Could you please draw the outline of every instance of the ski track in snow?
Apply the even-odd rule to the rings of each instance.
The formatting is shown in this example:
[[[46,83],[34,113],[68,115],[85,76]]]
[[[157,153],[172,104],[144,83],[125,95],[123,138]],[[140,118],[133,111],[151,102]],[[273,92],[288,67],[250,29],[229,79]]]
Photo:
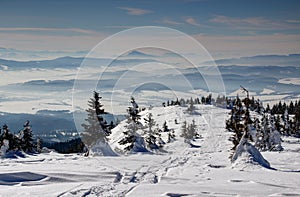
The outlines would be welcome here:
[[[269,170],[256,165],[244,163],[231,164],[228,158],[230,154],[231,142],[227,141],[231,133],[224,130],[224,121],[228,111],[210,106],[197,106],[200,115],[189,115],[184,112],[184,108],[175,107],[153,108],[151,112],[160,126],[166,120],[170,129],[174,127],[177,140],[165,146],[167,153],[145,154],[140,153],[115,157],[85,157],[76,154],[66,155],[54,153],[27,156],[26,158],[0,160],[0,196],[119,196],[210,196],[300,196],[300,165],[299,140],[295,138],[285,138],[283,144],[286,150],[280,153],[276,152],[266,152],[262,154],[276,170]],[[203,137],[195,142],[201,148],[191,148],[179,137],[181,125],[173,123],[176,116],[181,124],[185,119],[188,123],[195,119],[199,133]],[[121,128],[117,128],[111,140],[112,147],[116,147],[120,138]],[[142,112],[145,116],[148,111]]]

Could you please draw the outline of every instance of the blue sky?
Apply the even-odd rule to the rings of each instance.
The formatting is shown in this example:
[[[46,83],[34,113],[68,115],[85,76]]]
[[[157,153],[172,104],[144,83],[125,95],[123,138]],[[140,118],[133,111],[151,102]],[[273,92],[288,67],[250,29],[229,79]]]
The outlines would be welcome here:
[[[184,0],[144,1],[140,0],[118,1],[103,1],[89,0],[85,1],[73,0],[55,0],[49,1],[29,0],[25,1],[19,0],[0,0],[0,47],[21,50],[44,51],[88,51],[100,41],[110,35],[131,27],[142,26],[165,26],[179,30],[192,36],[202,43],[213,55],[223,57],[262,54],[277,54],[300,53],[300,1],[294,0],[253,0],[249,1],[243,0]]]

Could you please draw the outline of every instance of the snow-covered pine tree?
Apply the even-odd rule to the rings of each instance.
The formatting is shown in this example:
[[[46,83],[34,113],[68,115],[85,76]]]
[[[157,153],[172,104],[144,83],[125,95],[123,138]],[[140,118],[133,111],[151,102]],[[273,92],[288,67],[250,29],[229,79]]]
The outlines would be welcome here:
[[[131,97],[131,101],[130,101],[132,105],[133,106],[128,108],[128,113],[130,117],[134,122],[138,123],[140,118],[140,115],[138,114],[139,110],[138,105],[135,101],[134,97]]]
[[[266,151],[266,150],[270,150],[271,148],[271,143],[269,142],[271,142],[270,138],[271,132],[271,128],[270,115],[268,114],[264,114],[262,118],[262,125],[263,141],[263,146],[261,150]]]
[[[264,145],[263,141],[264,139],[264,138],[260,122],[258,118],[255,118],[253,122],[254,127],[256,131],[256,138],[254,146],[258,148],[258,150],[259,150],[263,149]]]
[[[37,139],[37,143],[36,148],[37,152],[40,153],[42,152],[42,140],[39,136]]]
[[[196,128],[197,128],[194,119],[191,124],[188,125],[186,121],[183,122],[181,130],[182,131],[181,136],[182,137],[184,138],[186,143],[191,144],[191,141],[197,138],[199,138],[199,134],[197,133]]]
[[[19,150],[20,148],[20,141],[18,137],[18,136],[13,135],[10,131],[7,125],[5,123],[2,128],[2,132],[0,136],[0,146],[2,142],[3,144],[3,140],[8,140],[9,146],[8,150]]]
[[[168,141],[166,142],[170,143],[174,141],[175,141],[175,136],[176,138],[174,129],[170,129],[168,133]]]
[[[145,127],[146,125],[145,131],[146,135],[146,139],[145,139],[147,146],[151,149],[158,149],[159,147],[157,143],[158,139],[159,139],[160,135],[158,131],[158,129],[153,129],[153,128],[156,124],[155,120],[151,117],[153,117],[152,113],[149,113],[144,120],[146,124]]]
[[[275,116],[271,115],[270,120],[270,129],[271,129],[269,140],[270,149],[268,150],[275,151],[282,151],[283,149],[283,147],[281,145],[281,136],[279,131],[277,130],[276,130],[275,126],[275,122],[274,117]]]
[[[135,101],[134,97],[131,97],[131,101],[132,107],[129,107],[127,111],[128,112],[127,125],[125,126],[126,130],[123,132],[125,136],[118,142],[121,145],[125,145],[124,151],[130,151],[134,149],[138,152],[140,151],[144,151],[146,150],[145,147],[144,138],[141,137],[140,134],[137,133],[138,130],[142,128],[142,124],[139,122],[140,116],[138,113],[138,106],[136,102]]]
[[[295,109],[296,108],[295,110],[294,123],[294,135],[298,137],[300,137],[300,102],[299,100],[298,105],[295,105]]]
[[[288,111],[286,108],[283,115],[283,122],[284,126],[283,127],[285,135],[286,135],[290,136],[291,134],[290,127],[289,116]]]
[[[24,124],[23,127],[24,127],[22,131],[21,140],[21,147],[24,152],[33,152],[34,148],[33,139],[32,129],[31,128],[30,121],[27,120]]]
[[[179,102],[180,102],[180,106],[183,107],[186,105],[186,102],[182,97]]]
[[[191,98],[189,102],[189,107],[187,109],[187,113],[190,114],[194,114],[195,110],[194,102],[192,98]]]
[[[233,131],[234,133],[232,137],[230,137],[230,142],[231,140],[233,144],[232,153],[230,156],[231,160],[236,153],[236,149],[241,143],[242,138],[245,143],[248,143],[257,139],[256,129],[250,116],[249,107],[250,109],[249,99],[244,99],[243,101],[244,103],[244,107],[242,102],[238,97],[235,100],[230,119],[226,121],[226,127],[229,131]],[[246,108],[244,108],[245,105]]]
[[[121,145],[125,145],[124,151],[129,151],[133,149],[135,141],[136,141],[137,135],[138,137],[137,131],[139,128],[137,124],[128,117],[127,122],[126,121],[127,125],[125,127],[126,130],[123,132],[125,136],[125,137],[121,139],[118,143]]]
[[[9,141],[7,139],[3,139],[3,140],[0,146],[0,156],[4,157],[7,152],[9,149]]]
[[[104,123],[104,119],[101,115],[105,114],[104,109],[102,109],[103,105],[101,105],[100,100],[103,97],[99,97],[99,93],[95,91],[94,92],[94,96],[88,102],[88,106],[90,107],[86,110],[87,114],[87,118],[85,119],[86,123],[83,123],[82,126],[84,130],[81,134],[83,142],[87,145],[89,149],[99,141],[103,143],[107,143],[107,136],[108,136],[110,132],[105,127]]]

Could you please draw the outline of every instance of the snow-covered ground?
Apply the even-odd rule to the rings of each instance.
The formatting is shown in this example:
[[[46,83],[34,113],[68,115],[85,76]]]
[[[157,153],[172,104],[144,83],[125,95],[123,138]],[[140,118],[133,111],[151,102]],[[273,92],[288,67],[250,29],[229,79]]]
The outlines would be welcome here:
[[[300,196],[300,140],[296,138],[284,138],[283,146],[285,150],[281,152],[263,152],[262,154],[275,170],[267,169],[249,162],[246,157],[242,157],[232,164],[229,159],[231,144],[228,140],[231,133],[225,131],[224,120],[227,116],[227,110],[205,105],[196,105],[198,114],[190,115],[185,113],[185,108],[177,107],[158,107],[142,112],[142,116],[151,111],[155,120],[160,126],[166,121],[170,129],[174,129],[177,140],[166,145],[164,149],[167,152],[160,152],[156,154],[141,154],[141,153],[111,157],[92,156],[87,157],[77,154],[64,155],[52,152],[35,155],[28,155],[24,158],[0,160],[0,196],[107,196],[212,196]],[[179,137],[181,124],[185,120],[190,123],[194,119],[199,132],[202,138],[193,143],[200,145],[200,148],[191,148]],[[118,146],[117,142],[121,137],[125,122],[122,122],[113,132],[110,143],[113,148]],[[175,124],[174,118],[178,120],[179,124]]]

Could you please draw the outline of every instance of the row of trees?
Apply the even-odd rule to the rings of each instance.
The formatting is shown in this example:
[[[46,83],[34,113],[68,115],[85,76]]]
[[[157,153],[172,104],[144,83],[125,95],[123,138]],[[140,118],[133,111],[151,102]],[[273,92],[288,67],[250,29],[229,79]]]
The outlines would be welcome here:
[[[290,104],[282,103],[280,100],[278,104],[273,105],[273,106],[271,109],[268,103],[266,107],[266,112],[269,113],[274,114],[272,115],[278,114],[282,114],[282,115],[287,112],[287,113],[291,115],[295,115],[299,116],[300,112],[300,100],[298,101],[294,101],[296,102],[291,101]]]
[[[33,135],[30,123],[29,121],[26,121],[23,126],[24,128],[17,134],[12,134],[7,125],[3,125],[2,130],[0,128],[0,140],[1,154],[3,155],[7,152],[13,150],[11,151],[16,151],[21,150],[28,153],[40,150],[41,149],[40,145],[41,145],[39,139],[36,145],[33,142]]]
[[[177,106],[175,105],[181,106],[185,106],[192,103],[193,104],[205,104],[209,105],[213,103],[214,101],[213,97],[212,99],[212,94],[209,94],[207,97],[203,96],[202,95],[201,100],[198,98],[192,99],[194,98],[186,99],[186,100],[182,98],[179,101],[178,97],[175,101],[173,100],[169,101],[168,99],[167,103],[163,102],[162,105],[163,107],[170,106]]]
[[[251,115],[256,108],[252,108],[251,100],[248,97],[242,100],[237,97],[234,101],[231,111],[231,116],[226,122],[226,127],[229,131],[234,133],[230,139],[233,143],[233,147],[232,150],[235,151],[237,147],[241,142],[241,139],[245,143],[250,143],[254,146],[259,150],[264,151],[279,151],[283,150],[281,143],[281,134],[288,135],[295,135],[299,130],[299,124],[296,122],[291,126],[288,113],[288,108],[283,115],[276,115],[272,114],[269,110],[262,110],[258,113]]]

